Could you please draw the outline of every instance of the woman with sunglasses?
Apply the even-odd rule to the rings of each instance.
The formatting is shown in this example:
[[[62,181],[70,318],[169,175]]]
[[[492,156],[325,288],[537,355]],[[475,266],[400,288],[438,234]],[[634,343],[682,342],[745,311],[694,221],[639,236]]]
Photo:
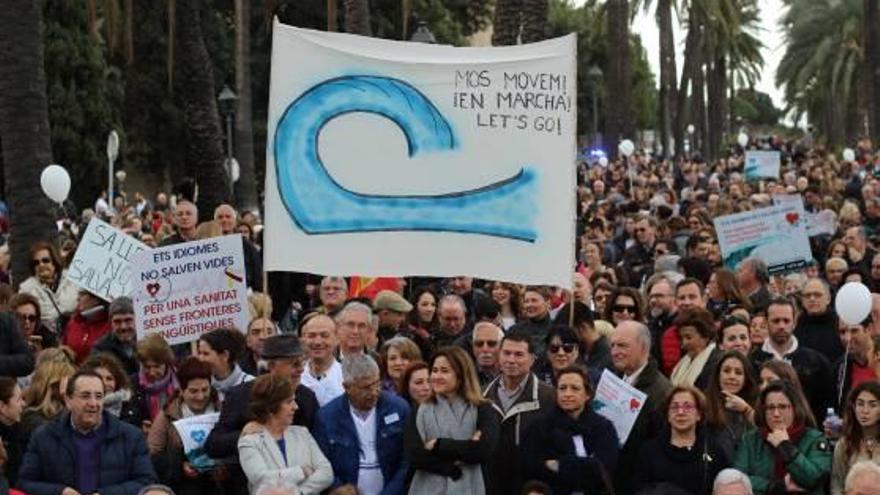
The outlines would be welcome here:
[[[633,288],[627,287],[618,287],[609,297],[605,306],[604,319],[615,326],[624,321],[634,320],[635,321],[644,322],[643,302],[642,297],[639,291]]]
[[[58,250],[52,243],[40,241],[32,245],[30,250],[31,262],[31,276],[21,283],[19,292],[31,294],[39,301],[41,318],[44,325],[57,334],[64,330],[58,326],[59,317],[70,314],[75,310],[77,302],[78,288],[66,275]]]
[[[745,434],[736,452],[734,463],[735,468],[748,475],[756,494],[769,494],[798,492],[816,495],[825,493],[824,484],[831,471],[831,445],[816,427],[815,420],[800,391],[787,381],[777,381],[769,384],[761,393],[755,417],[758,428]]]
[[[638,461],[634,467],[637,490],[654,490],[650,493],[673,493],[673,489],[682,489],[693,495],[708,495],[712,493],[712,484],[718,472],[729,466],[729,459],[723,450],[705,428],[704,423],[706,409],[704,395],[692,386],[676,386],[671,391],[661,411],[665,413],[666,427],[663,432],[643,445],[639,453]]]
[[[10,301],[10,309],[15,316],[20,330],[25,341],[32,352],[36,354],[46,348],[57,347],[58,343],[57,336],[44,325],[41,318],[39,301],[32,295],[28,293],[19,293],[12,297]]]
[[[537,374],[540,379],[549,385],[555,385],[560,371],[574,365],[580,361],[581,351],[579,337],[567,326],[556,324],[550,328],[546,338],[546,354]]]
[[[831,495],[843,495],[846,475],[852,466],[861,461],[869,461],[880,464],[880,444],[877,439],[880,435],[880,383],[873,381],[861,383],[852,390],[847,399],[844,414],[843,436],[839,439],[835,447],[833,455],[831,486]]]
[[[736,448],[745,432],[754,428],[754,403],[757,398],[758,386],[748,359],[741,353],[734,349],[723,353],[715,367],[705,392],[707,401],[706,420],[710,430],[729,458],[733,458]]]
[[[674,368],[670,376],[670,380],[673,385],[688,385],[703,389],[708,384],[709,376],[720,355],[715,343],[715,326],[711,313],[704,309],[696,307],[680,311],[673,323],[677,329],[681,342],[684,355]]]
[[[556,407],[529,429],[522,447],[526,478],[540,480],[550,485],[554,493],[561,494],[585,493],[593,495],[603,495],[611,493],[607,481],[617,465],[619,445],[617,435],[610,421],[594,412],[589,404],[595,394],[586,370],[580,366],[569,366],[559,370],[556,387]]]

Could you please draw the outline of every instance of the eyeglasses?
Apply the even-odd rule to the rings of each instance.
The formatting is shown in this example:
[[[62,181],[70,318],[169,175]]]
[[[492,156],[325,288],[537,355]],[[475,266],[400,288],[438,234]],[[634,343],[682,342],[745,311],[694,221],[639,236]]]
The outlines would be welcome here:
[[[636,314],[636,307],[632,305],[615,304],[612,308],[614,312],[622,313],[626,312],[632,314]]]
[[[551,344],[548,349],[551,354],[557,354],[561,350],[566,354],[570,354],[574,352],[577,347],[577,345],[573,343],[565,343],[561,344]]]
[[[472,343],[474,347],[483,347],[494,348],[498,346],[499,341],[497,340],[476,340]]]
[[[800,295],[805,299],[818,299],[824,296],[824,293],[820,292],[804,292]]]
[[[16,313],[17,318],[21,320],[26,322],[33,323],[37,321],[37,316],[34,314],[30,314]]]
[[[670,411],[676,411],[688,413],[692,412],[696,409],[696,405],[692,403],[672,403],[669,407]]]
[[[32,260],[32,265],[35,266],[42,264],[52,264],[52,259],[48,257],[43,257],[45,258],[40,258]]]
[[[792,404],[769,404],[764,406],[765,411],[769,413],[777,412],[781,413],[786,412],[792,409]]]

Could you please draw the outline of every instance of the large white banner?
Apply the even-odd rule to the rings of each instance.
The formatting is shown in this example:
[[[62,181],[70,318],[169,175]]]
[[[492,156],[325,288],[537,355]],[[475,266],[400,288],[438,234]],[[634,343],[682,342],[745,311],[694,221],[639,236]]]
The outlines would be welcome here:
[[[218,328],[236,328],[244,332],[248,323],[247,289],[241,234],[225,236],[172,245],[138,253],[132,260],[132,269],[135,277],[133,294],[138,340],[152,333],[159,333],[172,345],[197,340],[202,334]]]
[[[526,283],[570,285],[574,244],[576,96],[576,40],[574,35],[525,46],[494,48],[462,48],[393,41],[287,27],[276,22],[274,29],[267,151],[265,254],[265,269],[370,276],[409,275],[447,276],[468,275]]]
[[[111,301],[118,296],[129,296],[132,291],[132,274],[130,264],[132,258],[139,252],[151,249],[136,238],[95,217],[89,223],[67,272],[67,277],[80,287],[107,301]]]

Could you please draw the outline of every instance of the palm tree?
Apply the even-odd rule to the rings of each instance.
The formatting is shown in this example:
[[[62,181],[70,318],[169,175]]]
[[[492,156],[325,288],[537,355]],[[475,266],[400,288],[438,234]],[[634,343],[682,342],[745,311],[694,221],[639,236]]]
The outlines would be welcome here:
[[[175,90],[182,104],[189,138],[188,157],[196,172],[196,181],[199,187],[198,205],[201,219],[210,219],[217,205],[230,200],[230,183],[228,174],[223,166],[224,156],[222,149],[223,139],[217,105],[212,65],[202,36],[199,0],[175,0],[175,15],[176,34],[175,49],[177,62],[175,66]]]
[[[520,36],[521,23],[520,22],[520,7],[523,0],[496,0],[493,30],[492,44],[495,46],[505,46],[517,44]]]
[[[549,4],[548,0],[522,0],[522,43],[529,43],[544,40],[546,37],[546,27]]]
[[[240,167],[240,177],[235,187],[236,191],[235,195],[239,209],[243,211],[258,211],[259,207],[257,195],[254,155],[253,121],[251,79],[251,42],[250,29],[251,19],[250,0],[235,0],[235,71],[236,89],[238,96],[236,112],[235,131],[236,154]]]
[[[631,111],[631,82],[632,80],[629,25],[630,21],[629,0],[608,0],[606,4],[606,15],[608,55],[608,69],[606,73],[606,139],[604,140],[612,154],[616,155],[618,141],[628,137],[633,137],[633,125]]]
[[[864,49],[866,79],[865,83],[866,93],[866,99],[869,105],[870,134],[873,138],[875,144],[880,142],[880,71],[880,34],[880,13],[878,13],[878,0],[864,0]]]
[[[367,0],[344,0],[346,32],[366,36],[372,36],[369,1]]]
[[[863,34],[863,2],[859,0],[788,0],[789,9],[781,22],[785,31],[786,49],[776,73],[776,84],[784,86],[787,109],[795,112],[796,120],[805,114],[820,132],[826,135],[832,145],[838,145],[864,132],[864,102],[865,94],[861,72],[864,59],[862,50]]]
[[[663,156],[671,156],[671,152],[669,144],[671,139],[677,99],[676,70],[676,59],[673,29],[673,9],[677,9],[676,0],[656,0],[655,9],[655,15],[658,26],[659,36],[660,82],[658,116],[658,123],[663,151]],[[633,0],[633,11],[637,11],[640,6],[647,12],[652,4],[652,0]]]
[[[52,239],[55,231],[48,201],[40,190],[40,169],[52,161],[44,66],[43,41],[42,2],[37,0],[20,0],[6,4],[0,11],[0,126],[6,190],[5,194],[10,210],[10,236],[13,280],[22,282],[29,274],[29,247],[33,242]]]

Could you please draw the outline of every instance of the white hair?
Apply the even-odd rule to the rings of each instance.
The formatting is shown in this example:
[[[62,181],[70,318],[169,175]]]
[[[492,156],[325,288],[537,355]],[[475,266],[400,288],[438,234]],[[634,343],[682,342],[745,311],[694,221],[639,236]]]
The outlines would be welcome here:
[[[863,477],[873,477],[876,482],[880,482],[880,467],[872,461],[860,461],[853,465],[846,477],[845,482],[845,491],[849,493],[857,479]]]
[[[504,331],[497,325],[491,322],[486,321],[482,321],[475,324],[472,334],[473,338],[472,340],[476,340],[476,331],[480,328],[486,326],[490,327],[496,331],[499,342],[504,336]]]
[[[717,492],[720,487],[722,486],[734,484],[742,484],[748,494],[753,494],[752,485],[748,476],[739,470],[731,468],[726,468],[718,473],[714,481],[713,488],[713,492]]]
[[[440,300],[438,304],[438,311],[442,306],[450,304],[454,304],[459,306],[464,314],[467,315],[467,307],[464,299],[459,296],[455,294],[448,294],[443,296]]]
[[[379,367],[373,358],[365,354],[354,354],[344,358],[341,364],[343,380],[344,383],[351,383],[360,378],[379,376]]]
[[[375,325],[373,311],[371,307],[358,301],[353,301],[348,303],[347,303],[337,315],[336,318],[337,323],[342,321],[346,314],[350,312],[362,312],[367,315],[367,319],[370,325],[375,329]]]

